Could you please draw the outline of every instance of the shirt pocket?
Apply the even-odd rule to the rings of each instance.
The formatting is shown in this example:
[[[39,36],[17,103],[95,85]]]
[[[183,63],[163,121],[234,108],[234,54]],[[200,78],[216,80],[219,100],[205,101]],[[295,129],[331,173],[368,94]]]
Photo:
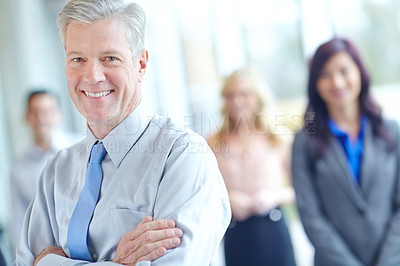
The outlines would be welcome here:
[[[151,213],[138,211],[127,208],[112,208],[109,210],[110,214],[110,219],[114,228],[123,229],[121,230],[126,232],[124,233],[131,231],[137,227],[143,219],[144,217],[149,216],[153,216],[153,214]]]
[[[99,261],[106,260],[111,260],[114,258],[117,247],[123,235],[135,229],[140,223],[144,217],[148,216],[152,216],[153,213],[141,212],[126,208],[112,208],[104,213],[103,217],[96,221],[100,222],[99,223],[91,227],[91,239],[99,255]]]

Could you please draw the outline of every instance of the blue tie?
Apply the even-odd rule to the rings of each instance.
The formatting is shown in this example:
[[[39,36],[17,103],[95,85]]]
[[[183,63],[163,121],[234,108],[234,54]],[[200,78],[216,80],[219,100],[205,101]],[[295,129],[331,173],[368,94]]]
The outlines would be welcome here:
[[[101,142],[100,142],[93,145],[90,156],[87,172],[86,182],[80,196],[73,213],[69,225],[67,239],[68,248],[71,256],[71,258],[92,262],[92,258],[87,246],[87,238],[89,226],[99,197],[103,174],[101,166],[101,162],[107,152]]]

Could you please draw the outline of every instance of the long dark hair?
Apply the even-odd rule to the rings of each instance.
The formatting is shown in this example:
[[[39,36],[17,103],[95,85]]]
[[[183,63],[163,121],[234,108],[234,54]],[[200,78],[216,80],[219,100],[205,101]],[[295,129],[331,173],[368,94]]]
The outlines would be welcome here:
[[[370,93],[370,78],[368,72],[365,67],[355,46],[349,40],[341,38],[334,38],[318,47],[309,65],[308,94],[308,103],[305,114],[304,119],[305,124],[304,128],[307,134],[314,134],[314,138],[316,142],[317,156],[322,155],[327,147],[330,131],[327,123],[329,116],[326,105],[318,93],[316,85],[322,70],[327,61],[334,55],[340,52],[346,52],[350,55],[360,71],[361,79],[361,90],[359,98],[361,113],[365,115],[371,124],[373,130],[373,134],[381,136],[388,141],[388,145],[391,146],[392,142],[387,131],[382,127],[382,114],[381,109],[373,99]]]

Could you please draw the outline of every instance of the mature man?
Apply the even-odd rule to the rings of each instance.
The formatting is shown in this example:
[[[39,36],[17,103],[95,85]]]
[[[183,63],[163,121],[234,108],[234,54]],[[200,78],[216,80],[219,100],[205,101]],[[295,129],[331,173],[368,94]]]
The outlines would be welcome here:
[[[33,143],[20,157],[16,159],[13,165],[10,176],[11,206],[11,221],[9,226],[11,231],[10,244],[12,257],[15,257],[16,246],[19,241],[25,212],[29,204],[34,198],[40,175],[49,158],[53,156],[60,150],[78,142],[84,138],[80,135],[57,128],[62,120],[62,116],[56,96],[48,90],[42,88],[38,88],[31,91],[27,97],[25,118],[26,122],[32,131]]]
[[[121,0],[70,0],[59,14],[58,20],[66,55],[66,72],[70,96],[79,111],[87,120],[88,134],[85,140],[59,153],[46,167],[40,181],[38,192],[32,205],[28,209],[16,260],[16,265],[80,265],[95,262],[100,265],[208,265],[213,261],[220,242],[229,223],[231,215],[227,193],[215,159],[203,138],[192,132],[185,131],[170,120],[154,116],[149,119],[141,103],[140,84],[143,80],[148,60],[148,52],[143,47],[145,16],[139,5]]]

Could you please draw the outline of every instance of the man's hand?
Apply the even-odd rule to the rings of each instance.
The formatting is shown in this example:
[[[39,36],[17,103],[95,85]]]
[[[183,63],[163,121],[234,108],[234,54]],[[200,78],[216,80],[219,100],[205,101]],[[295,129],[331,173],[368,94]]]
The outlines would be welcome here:
[[[64,253],[62,248],[56,247],[49,247],[45,249],[44,249],[35,260],[34,265],[35,266],[37,265],[40,260],[44,257],[49,254],[55,254],[61,256],[67,257],[65,253]]]
[[[182,235],[182,230],[178,228],[175,228],[175,222],[169,219],[154,221],[152,217],[146,216],[142,221],[134,230],[127,233],[122,237],[118,245],[115,257],[114,257],[113,262],[125,265],[131,265],[133,266],[140,261],[148,260],[149,261],[153,261],[161,257],[166,254],[166,250],[174,248],[180,245],[180,238]]]

